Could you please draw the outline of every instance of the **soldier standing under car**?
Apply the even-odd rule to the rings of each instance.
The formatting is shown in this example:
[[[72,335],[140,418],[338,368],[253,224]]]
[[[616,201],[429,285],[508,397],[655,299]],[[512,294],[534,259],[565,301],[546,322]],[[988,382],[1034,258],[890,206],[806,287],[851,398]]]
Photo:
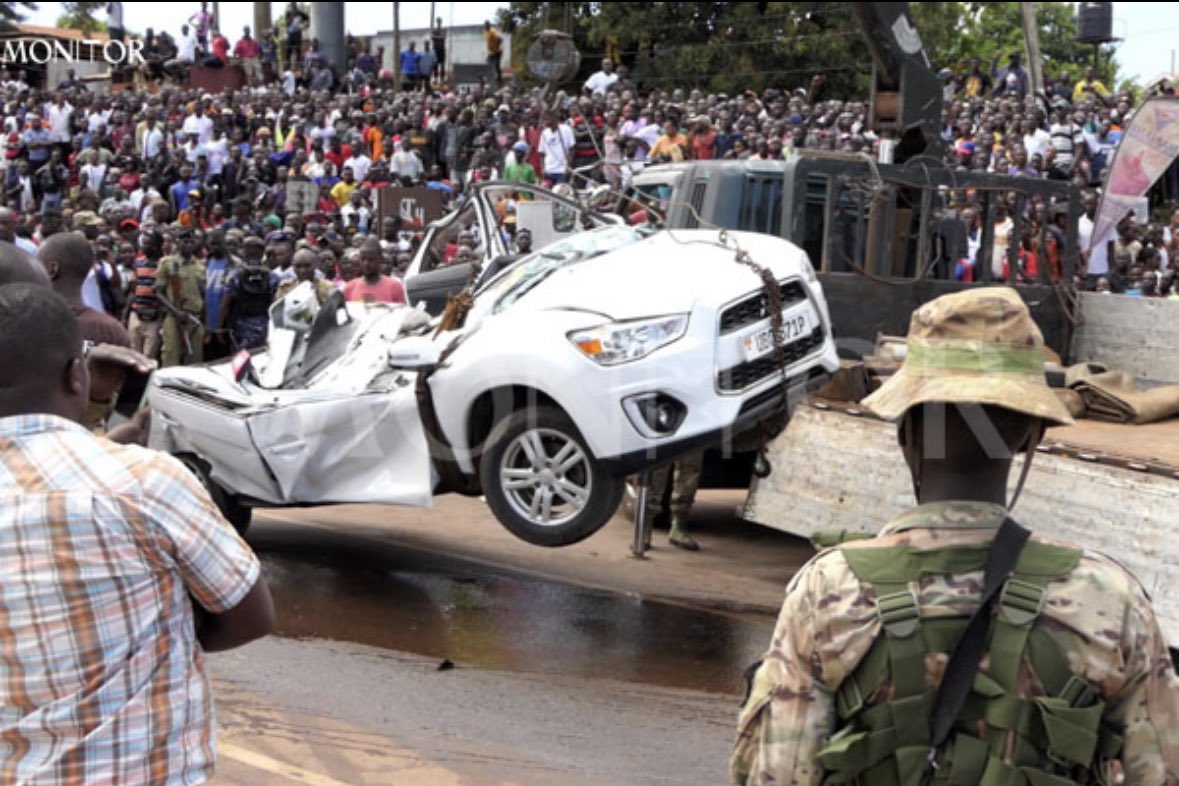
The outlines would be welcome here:
[[[913,313],[903,367],[862,403],[885,420],[898,421],[898,441],[912,477],[917,506],[889,523],[876,538],[843,544],[819,553],[790,583],[769,651],[755,670],[741,716],[731,775],[737,784],[982,784],[986,786],[1067,786],[1071,784],[1179,784],[1179,680],[1149,600],[1137,580],[1114,562],[1092,550],[1031,537],[1009,515],[1046,426],[1072,423],[1069,413],[1045,382],[1042,335],[1015,289],[995,287],[968,290],[933,300]],[[1025,453],[1023,472],[1010,503],[1006,493],[1015,453]]]
[[[699,484],[703,461],[703,450],[696,450],[681,456],[671,463],[659,466],[652,471],[647,507],[648,520],[661,525],[666,521],[669,526],[669,541],[672,545],[685,550],[694,551],[699,550],[699,545],[687,530],[687,523]]]
[[[159,263],[156,274],[155,291],[165,311],[161,334],[161,366],[166,367],[189,363],[198,363],[202,360],[205,334],[202,317],[204,310],[204,297],[206,286],[206,264],[197,256],[193,230],[185,229],[178,236],[177,253],[163,258]]]

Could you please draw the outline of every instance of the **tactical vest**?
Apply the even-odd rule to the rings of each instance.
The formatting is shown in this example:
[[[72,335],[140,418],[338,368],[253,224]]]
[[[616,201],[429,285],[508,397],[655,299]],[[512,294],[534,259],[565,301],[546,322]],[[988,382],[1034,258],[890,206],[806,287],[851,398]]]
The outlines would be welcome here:
[[[235,317],[258,317],[267,315],[273,298],[273,291],[271,287],[271,271],[264,266],[244,266],[238,270],[240,295],[239,301],[234,304]]]
[[[1063,786],[1104,782],[1106,763],[1120,754],[1122,739],[1102,724],[1105,703],[1092,685],[1071,672],[1067,655],[1036,621],[1042,610],[1049,582],[1069,575],[1080,561],[1078,551],[1029,540],[998,598],[988,636],[989,671],[978,674],[948,742],[934,754],[933,783],[960,786]],[[921,551],[908,547],[840,549],[859,581],[873,587],[883,632],[851,675],[839,685],[835,693],[838,730],[819,751],[818,760],[826,772],[823,784],[863,784],[867,786],[918,786],[930,758],[931,719],[936,689],[926,689],[925,655],[952,652],[968,620],[968,616],[921,615],[914,588],[922,577],[982,572],[990,544]],[[1016,679],[1026,659],[1047,695],[1020,699]],[[891,680],[893,696],[883,703],[867,704]],[[1005,763],[1009,733],[1014,733],[1013,766]],[[952,615],[951,607],[931,607]]]

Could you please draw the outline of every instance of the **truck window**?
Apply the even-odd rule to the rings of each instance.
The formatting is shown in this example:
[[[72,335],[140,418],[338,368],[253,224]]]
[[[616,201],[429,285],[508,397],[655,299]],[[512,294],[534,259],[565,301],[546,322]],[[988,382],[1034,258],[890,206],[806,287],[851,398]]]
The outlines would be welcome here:
[[[742,200],[739,213],[738,229],[781,236],[781,216],[783,183],[781,175],[759,175],[747,175],[745,187],[742,191]]]
[[[708,187],[708,180],[701,180],[694,183],[691,194],[690,199],[691,210],[687,211],[687,215],[684,222],[686,228],[693,229],[698,228],[700,224],[700,217],[704,208],[704,202]]]

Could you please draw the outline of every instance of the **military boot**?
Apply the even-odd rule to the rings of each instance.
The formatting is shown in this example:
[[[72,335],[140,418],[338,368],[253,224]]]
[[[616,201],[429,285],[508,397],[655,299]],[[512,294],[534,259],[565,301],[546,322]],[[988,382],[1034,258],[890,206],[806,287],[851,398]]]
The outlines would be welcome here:
[[[673,545],[679,548],[691,551],[695,551],[699,550],[699,544],[687,533],[685,521],[679,517],[673,517],[669,534],[669,542]]]

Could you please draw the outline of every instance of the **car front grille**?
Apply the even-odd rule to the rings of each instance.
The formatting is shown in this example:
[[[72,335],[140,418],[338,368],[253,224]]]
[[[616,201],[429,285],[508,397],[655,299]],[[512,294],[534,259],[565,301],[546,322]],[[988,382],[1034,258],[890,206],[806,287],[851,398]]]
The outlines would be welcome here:
[[[756,323],[769,317],[770,312],[764,291],[760,291],[729,307],[721,313],[719,324],[720,335],[724,335]],[[782,310],[784,310],[797,303],[805,301],[807,296],[803,285],[797,280],[790,280],[779,283]]]
[[[718,373],[718,389],[722,392],[739,392],[757,384],[778,371],[776,352],[772,352],[766,356],[722,370]],[[808,335],[784,346],[785,362],[788,366],[804,358],[821,345],[826,337],[821,324]]]

